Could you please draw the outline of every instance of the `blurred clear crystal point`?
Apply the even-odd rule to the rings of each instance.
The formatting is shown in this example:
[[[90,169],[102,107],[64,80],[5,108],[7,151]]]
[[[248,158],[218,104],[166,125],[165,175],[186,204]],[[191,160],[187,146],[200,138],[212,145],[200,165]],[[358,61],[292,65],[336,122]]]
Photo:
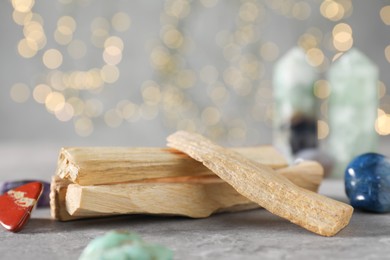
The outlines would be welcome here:
[[[328,143],[328,152],[334,158],[335,162],[333,173],[333,177],[342,177],[346,166],[356,156],[368,152],[373,152],[376,150],[378,137],[375,131],[375,122],[377,113],[378,101],[377,95],[378,69],[364,54],[355,49],[352,49],[340,57],[332,66],[329,73],[329,79],[331,87],[328,110],[330,133]]]
[[[318,77],[317,70],[307,62],[306,55],[303,49],[295,47],[287,53],[276,63],[273,76],[274,98],[275,104],[273,122],[273,144],[284,153],[291,162],[294,154],[304,149],[317,147],[317,130],[316,107],[316,100],[313,93],[313,86]]]

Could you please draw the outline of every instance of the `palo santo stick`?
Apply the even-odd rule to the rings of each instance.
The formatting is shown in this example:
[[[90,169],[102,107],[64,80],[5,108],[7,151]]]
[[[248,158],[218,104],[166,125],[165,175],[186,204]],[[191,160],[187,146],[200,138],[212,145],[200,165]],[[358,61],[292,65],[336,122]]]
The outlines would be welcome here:
[[[212,183],[208,182],[204,184],[200,182],[196,183],[186,182],[182,183],[133,183],[95,186],[81,186],[76,184],[72,184],[68,186],[66,198],[66,208],[70,215],[75,216],[89,216],[100,215],[135,214],[181,215],[196,218],[206,217],[220,209],[224,209],[236,206],[244,206],[249,204],[253,208],[257,208],[251,201],[238,194],[228,184],[221,182]]]
[[[74,219],[66,210],[65,203],[65,199],[68,185],[72,183],[68,180],[62,179],[58,176],[53,176],[52,178],[50,190],[50,202],[51,216],[55,219],[57,219],[61,221],[66,221]]]
[[[75,183],[82,185],[91,185],[121,183],[145,179],[169,177],[188,176],[215,175],[211,171],[198,162],[184,154],[175,150],[167,148],[143,148],[97,147],[71,147],[67,148],[62,148],[59,157],[56,175],[60,176],[63,179],[68,179]],[[248,158],[253,159],[276,169],[286,167],[287,163],[284,157],[271,146],[261,146],[263,147],[243,148],[239,148],[235,150]]]
[[[207,167],[228,183],[241,194],[251,200],[257,203],[272,213],[288,220],[315,233],[325,236],[333,236],[348,224],[353,212],[353,208],[348,205],[307,190],[300,188],[282,176],[275,174],[273,170],[269,167],[247,159],[239,154],[216,145],[209,140],[200,135],[189,133],[184,131],[180,131],[168,137],[168,146],[179,150],[186,153],[193,158],[201,162]]]
[[[130,214],[138,213],[181,215],[196,218],[206,217],[216,212],[227,211],[240,211],[246,209],[252,209],[260,206],[254,203],[238,193],[234,188],[215,175],[208,176],[195,176],[168,178],[153,179],[123,184],[91,186],[82,186],[75,184],[68,185],[66,196],[66,206],[69,213],[73,217],[94,217],[107,215]],[[323,175],[323,167],[316,162],[307,161],[293,166],[277,170],[275,174],[281,174],[302,187],[316,191],[321,182]]]

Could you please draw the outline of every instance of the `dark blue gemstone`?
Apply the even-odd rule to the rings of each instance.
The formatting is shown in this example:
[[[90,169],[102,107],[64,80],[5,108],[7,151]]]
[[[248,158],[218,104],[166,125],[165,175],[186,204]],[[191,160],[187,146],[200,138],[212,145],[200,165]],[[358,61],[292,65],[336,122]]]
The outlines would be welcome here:
[[[355,208],[379,213],[390,212],[390,159],[382,155],[375,153],[367,153],[354,158],[347,167],[345,173],[345,187],[346,193],[350,201],[351,205]]]

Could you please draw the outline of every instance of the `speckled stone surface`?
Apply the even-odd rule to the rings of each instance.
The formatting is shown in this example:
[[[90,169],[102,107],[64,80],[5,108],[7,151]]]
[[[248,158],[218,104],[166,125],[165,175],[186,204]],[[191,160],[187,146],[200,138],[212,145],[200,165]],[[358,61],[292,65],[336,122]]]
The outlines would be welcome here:
[[[174,259],[230,259],[244,260],[259,259],[385,259],[390,255],[390,214],[376,214],[360,212],[355,212],[349,225],[336,236],[329,238],[316,235],[269,213],[264,210],[255,210],[247,212],[215,215],[209,218],[196,220],[192,219],[174,217],[126,216],[113,218],[75,221],[62,223],[51,220],[48,209],[37,209],[28,223],[20,233],[14,234],[0,229],[0,259],[78,259],[82,251],[92,239],[102,235],[111,230],[119,229],[132,231],[138,233],[145,241],[166,246],[174,252]],[[44,152],[48,157],[45,165],[44,159],[35,158],[30,162],[26,162],[18,168],[14,166],[21,175],[30,172],[34,169],[34,178],[48,178],[53,173],[55,168],[57,147],[53,147],[53,152]],[[320,188],[320,192],[346,202],[348,200],[344,192],[344,185],[342,180],[326,180]],[[0,148],[0,155],[9,153],[9,149]],[[0,170],[5,170],[6,166],[0,162]],[[2,174],[0,178],[9,179],[9,176]],[[38,159],[39,165],[34,164]]]
[[[0,245],[1,259],[77,259],[82,251],[93,238],[103,235],[110,230],[119,229],[137,232],[146,241],[166,246],[174,251],[174,259],[314,259],[382,259],[390,254],[390,214],[375,214],[356,212],[352,218],[350,225],[334,237],[330,238],[318,236],[269,213],[264,210],[256,210],[238,213],[216,215],[210,218],[197,220],[173,217],[131,216],[69,222],[57,222],[49,219],[49,210],[43,209],[38,209],[23,230],[19,233],[15,234],[5,231],[0,231]],[[329,194],[336,198],[346,201],[346,197],[343,193],[343,184],[341,180],[333,181],[329,180],[324,183],[320,192]]]

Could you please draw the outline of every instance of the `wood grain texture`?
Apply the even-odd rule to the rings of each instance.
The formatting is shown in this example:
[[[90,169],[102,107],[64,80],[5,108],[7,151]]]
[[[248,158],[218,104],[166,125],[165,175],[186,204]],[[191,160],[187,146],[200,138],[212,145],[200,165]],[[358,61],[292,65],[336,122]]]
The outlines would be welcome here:
[[[199,218],[206,217],[218,212],[235,211],[257,208],[259,205],[249,200],[240,194],[232,187],[215,175],[209,175],[207,176],[193,176],[169,178],[152,179],[123,184],[117,184],[93,186],[82,186],[75,184],[68,185],[66,196],[66,204],[67,210],[72,217],[96,217],[109,215],[128,214],[149,214],[172,215],[180,215],[195,218]],[[275,174],[281,174],[302,187],[315,191],[317,190],[322,180],[323,174],[322,166],[315,162],[307,161],[293,166],[277,170]]]
[[[73,183],[65,179],[62,179],[58,176],[53,176],[51,181],[50,192],[50,210],[52,218],[62,221],[66,221],[71,220],[76,218],[74,217],[73,217],[67,212],[65,204],[66,193],[68,185],[72,184]]]
[[[258,162],[254,162],[235,152],[221,147],[200,135],[183,131],[179,131],[168,137],[168,146],[183,152],[202,163],[244,196],[260,205],[272,213],[288,220],[308,230],[323,236],[332,236],[336,234],[349,223],[351,217],[353,212],[353,208],[346,204],[301,188],[295,185],[286,178],[282,176],[275,174],[273,169]]]
[[[211,171],[198,162],[184,154],[176,150],[167,148],[137,148],[115,147],[69,147],[61,149],[58,161],[56,175],[81,185],[93,185],[119,183],[148,179],[168,177],[192,176],[215,175]],[[242,148],[234,149],[246,157],[260,162],[276,169],[286,167],[287,163],[284,157],[271,146],[260,146],[262,147]]]

